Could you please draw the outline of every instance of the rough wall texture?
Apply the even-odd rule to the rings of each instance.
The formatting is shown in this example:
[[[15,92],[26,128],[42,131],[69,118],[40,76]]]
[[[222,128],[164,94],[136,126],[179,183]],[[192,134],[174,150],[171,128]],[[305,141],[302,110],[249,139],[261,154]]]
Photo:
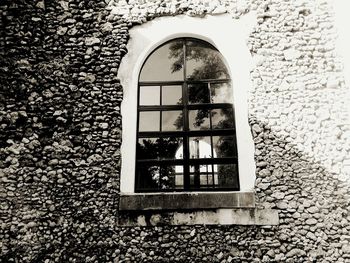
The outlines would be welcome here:
[[[342,77],[341,64],[337,58],[333,47],[335,35],[330,7],[327,1],[172,1],[36,1],[1,1],[0,76],[0,145],[0,260],[4,262],[256,262],[350,262],[350,246],[349,185],[346,181],[350,144],[348,113],[344,107],[350,96]],[[158,16],[184,14],[200,16],[230,12],[235,20],[252,9],[258,13],[258,23],[247,42],[257,64],[251,75],[254,86],[250,96],[250,120],[256,148],[258,206],[278,208],[281,224],[277,227],[220,226],[124,228],[118,226],[118,201],[121,131],[120,104],[122,100],[122,89],[116,77],[119,64],[126,51],[129,28]]]

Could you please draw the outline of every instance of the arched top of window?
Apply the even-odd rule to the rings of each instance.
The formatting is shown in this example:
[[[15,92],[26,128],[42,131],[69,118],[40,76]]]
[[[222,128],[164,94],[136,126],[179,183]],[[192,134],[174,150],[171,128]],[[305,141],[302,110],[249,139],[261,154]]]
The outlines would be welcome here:
[[[165,43],[153,51],[146,60],[141,71],[139,80],[140,82],[153,81],[176,81],[195,80],[218,79],[230,79],[228,70],[223,61],[223,58],[219,51],[212,45],[202,40],[190,38],[180,38],[178,39],[174,39]]]

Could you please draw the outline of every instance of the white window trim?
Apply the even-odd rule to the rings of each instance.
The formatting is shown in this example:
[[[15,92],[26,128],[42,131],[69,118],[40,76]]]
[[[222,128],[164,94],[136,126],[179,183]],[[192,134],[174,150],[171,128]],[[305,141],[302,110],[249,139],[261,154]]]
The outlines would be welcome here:
[[[181,37],[191,37],[201,39],[214,45],[224,57],[232,79],[233,97],[235,112],[238,159],[240,187],[240,192],[250,192],[254,190],[255,178],[254,144],[248,120],[248,92],[252,85],[250,77],[250,72],[253,64],[251,55],[246,44],[246,40],[256,22],[255,13],[250,13],[237,20],[232,19],[230,15],[208,16],[204,18],[197,18],[185,16],[165,17],[155,19],[142,25],[133,27],[130,31],[130,38],[127,46],[128,52],[123,59],[118,72],[118,76],[124,89],[124,95],[121,107],[122,121],[122,140],[121,153],[122,159],[120,185],[121,194],[134,194],[135,184],[136,133],[137,127],[137,94],[139,73],[144,62],[148,56],[155,48],[171,39]]]

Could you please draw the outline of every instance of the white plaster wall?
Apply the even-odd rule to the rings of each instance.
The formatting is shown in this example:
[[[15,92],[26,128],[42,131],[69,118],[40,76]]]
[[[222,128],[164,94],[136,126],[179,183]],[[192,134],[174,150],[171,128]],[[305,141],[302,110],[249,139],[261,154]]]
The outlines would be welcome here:
[[[236,121],[238,156],[241,191],[250,191],[254,190],[255,176],[254,146],[248,122],[248,92],[251,87],[250,74],[253,63],[246,42],[249,35],[256,22],[255,14],[252,12],[238,20],[233,20],[230,15],[208,16],[204,18],[198,18],[183,16],[157,18],[140,26],[133,27],[130,31],[130,39],[127,47],[129,52],[123,59],[118,72],[118,76],[124,89],[124,98],[121,106],[123,126],[123,140],[121,149],[122,155],[121,182],[121,193],[133,193],[135,181],[136,123],[137,107],[137,91],[138,75],[145,59],[157,46],[173,38],[180,37],[194,37],[205,40],[213,44],[222,54],[225,58],[232,77]]]
[[[350,0],[334,0],[331,2],[334,10],[335,24],[338,35],[336,45],[336,49],[339,56],[340,56],[343,63],[344,67],[343,71],[347,86],[349,87],[350,81],[350,33],[349,29],[350,21],[349,11],[350,9]]]
[[[347,104],[348,122],[348,126],[350,126],[350,29],[349,31],[350,19],[349,13],[350,7],[350,0],[333,0],[332,2],[334,13],[335,20],[335,24],[337,32],[336,51],[343,65],[343,73],[345,80],[345,84],[348,91],[346,99],[348,103]],[[347,158],[343,161],[343,170],[345,179],[350,182],[350,149],[348,149],[348,154]],[[350,130],[347,135],[350,140]]]

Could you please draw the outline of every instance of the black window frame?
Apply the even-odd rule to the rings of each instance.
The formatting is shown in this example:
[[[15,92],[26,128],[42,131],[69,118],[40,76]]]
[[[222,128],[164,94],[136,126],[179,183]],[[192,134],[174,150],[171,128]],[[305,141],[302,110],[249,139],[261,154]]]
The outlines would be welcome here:
[[[191,80],[186,77],[186,41],[196,41],[203,42],[211,47],[220,53],[213,45],[203,40],[189,37],[178,38],[172,39],[156,47],[148,56],[145,60],[141,68],[138,78],[137,105],[137,124],[136,147],[138,143],[139,139],[146,138],[175,137],[181,137],[183,140],[183,159],[174,159],[170,160],[166,159],[147,159],[137,160],[137,148],[135,154],[135,193],[152,192],[195,192],[236,191],[240,191],[240,185],[238,164],[237,139],[235,125],[235,112],[233,103],[199,103],[189,104],[188,87],[189,84],[207,84],[210,93],[210,84],[227,83],[231,86],[231,78],[219,79],[213,79]],[[144,66],[155,51],[172,41],[183,40],[183,70],[184,80],[178,81],[140,81],[140,76]],[[167,165],[183,165],[184,189],[147,189],[143,189],[139,187],[141,179],[138,172],[138,167],[145,164],[158,166]],[[190,165],[212,165],[212,172],[214,176],[214,165],[221,164],[236,165],[237,187],[200,188],[199,179],[197,179],[195,188],[190,188]],[[215,158],[205,158],[191,159],[189,155],[189,137],[195,137],[210,136],[211,140],[212,157],[213,155],[213,136],[227,136],[234,136],[235,153],[235,157]],[[212,119],[210,116],[210,129],[206,130],[189,130],[189,120],[188,116],[189,110],[206,109],[223,109],[230,108],[233,112],[233,127],[229,129],[212,129]],[[146,105],[140,105],[140,86],[160,86],[160,100],[162,100],[162,86],[167,86],[169,85],[181,85],[182,89],[182,104],[178,105]],[[162,111],[183,110],[183,131],[161,131]],[[160,131],[139,131],[140,112],[146,111],[156,111],[160,112]]]

